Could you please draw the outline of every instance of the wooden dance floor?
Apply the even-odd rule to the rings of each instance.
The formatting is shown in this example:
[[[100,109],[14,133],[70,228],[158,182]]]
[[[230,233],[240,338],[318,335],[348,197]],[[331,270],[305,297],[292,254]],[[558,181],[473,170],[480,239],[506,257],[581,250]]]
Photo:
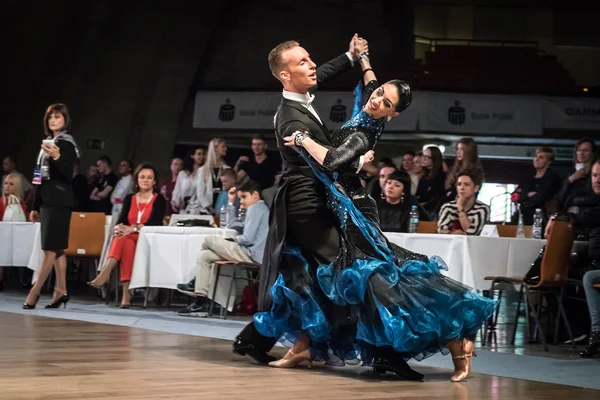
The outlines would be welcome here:
[[[597,398],[598,392],[579,388],[476,374],[465,383],[452,383],[448,381],[451,371],[424,367],[416,367],[426,375],[426,382],[406,382],[388,374],[383,378],[370,373],[367,368],[324,368],[281,370],[260,366],[248,359],[231,354],[231,342],[227,341],[117,326],[6,313],[0,313],[0,399],[104,399],[108,398],[129,399],[287,399],[435,399],[586,399]],[[277,354],[283,354],[284,349],[277,349]]]

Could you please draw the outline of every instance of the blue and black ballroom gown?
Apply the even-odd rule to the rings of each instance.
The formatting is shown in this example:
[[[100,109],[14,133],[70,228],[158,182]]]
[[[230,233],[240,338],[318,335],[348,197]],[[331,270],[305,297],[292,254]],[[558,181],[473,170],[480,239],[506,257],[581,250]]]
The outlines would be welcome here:
[[[255,327],[261,335],[280,339],[284,343],[292,343],[305,332],[310,336],[314,359],[327,359],[330,352],[343,359],[353,358],[359,353],[364,361],[373,357],[375,348],[391,348],[406,358],[421,360],[438,352],[449,353],[445,346],[450,340],[473,336],[492,313],[496,303],[472,292],[469,288],[443,275],[440,271],[448,269],[439,257],[429,259],[388,242],[380,229],[376,203],[365,191],[355,170],[350,167],[351,162],[374,147],[384,127],[384,119],[376,120],[360,109],[355,116],[335,133],[323,166],[319,165],[302,149],[303,154],[328,191],[328,207],[334,212],[342,233],[342,244],[339,256],[332,264],[318,266],[315,280],[306,282],[302,288],[289,288],[281,275],[271,289],[272,305],[270,311],[254,314]],[[356,322],[352,324],[341,324],[325,317],[323,301],[353,308]],[[300,249],[288,246],[283,251],[284,256],[298,257],[308,266]],[[375,80],[365,86],[365,99],[379,86]],[[325,292],[326,299],[312,294]]]

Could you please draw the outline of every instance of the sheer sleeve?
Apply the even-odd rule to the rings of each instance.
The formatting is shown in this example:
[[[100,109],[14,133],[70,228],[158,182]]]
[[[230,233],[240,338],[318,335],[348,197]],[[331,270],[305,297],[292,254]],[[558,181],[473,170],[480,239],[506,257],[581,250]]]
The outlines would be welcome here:
[[[365,85],[364,90],[364,96],[365,102],[371,95],[379,86],[379,85],[378,81],[374,80],[372,80],[367,84]]]
[[[327,170],[336,171],[345,167],[355,166],[357,160],[369,150],[369,143],[364,133],[360,131],[356,131],[348,136],[343,143],[336,147],[330,147],[324,160],[323,165]]]

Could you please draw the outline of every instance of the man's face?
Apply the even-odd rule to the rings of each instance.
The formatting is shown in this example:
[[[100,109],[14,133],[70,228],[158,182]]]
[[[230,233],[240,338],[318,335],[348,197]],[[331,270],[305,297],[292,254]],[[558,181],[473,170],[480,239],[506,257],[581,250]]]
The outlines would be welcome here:
[[[592,171],[591,169],[592,188],[595,194],[599,196],[600,196],[600,163],[596,162],[593,166]]]
[[[15,166],[10,158],[6,157],[3,161],[3,165],[2,163],[4,173],[14,172]]]
[[[300,91],[305,91],[317,84],[316,64],[310,59],[310,56],[304,48],[298,46],[282,53],[282,57],[286,66],[280,73],[280,81],[290,83],[294,88]]]
[[[251,145],[254,155],[258,156],[264,154],[267,148],[267,144],[264,141],[260,139],[252,139],[252,145]]]
[[[393,167],[385,167],[380,169],[379,174],[379,183],[382,190],[386,189],[385,188],[386,183],[390,176],[395,170]]]
[[[100,160],[98,160],[96,164],[97,169],[100,174],[106,174],[109,172],[109,168],[108,164],[104,161]]]
[[[233,177],[228,175],[227,175],[219,177],[221,178],[222,186],[223,190],[227,191],[231,189],[235,185],[235,181]]]

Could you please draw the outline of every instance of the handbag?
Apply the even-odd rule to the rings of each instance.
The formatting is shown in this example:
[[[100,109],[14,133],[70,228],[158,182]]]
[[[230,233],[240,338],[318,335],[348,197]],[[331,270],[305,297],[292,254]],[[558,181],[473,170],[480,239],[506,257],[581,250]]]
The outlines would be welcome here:
[[[546,246],[544,246],[540,251],[540,253],[536,259],[532,264],[529,270],[526,274],[523,280],[526,284],[531,285],[535,285],[539,283],[541,278],[541,265]]]
[[[16,196],[10,195],[8,199],[8,203],[5,210],[3,218],[3,222],[26,222],[27,219],[19,200]]]

